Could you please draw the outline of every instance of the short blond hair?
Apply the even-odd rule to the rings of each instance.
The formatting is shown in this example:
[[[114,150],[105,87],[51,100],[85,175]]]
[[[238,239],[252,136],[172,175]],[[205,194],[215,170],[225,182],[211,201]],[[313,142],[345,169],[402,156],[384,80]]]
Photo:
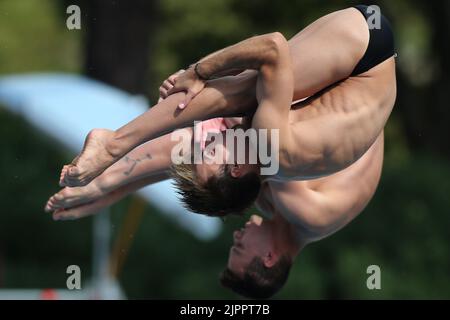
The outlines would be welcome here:
[[[174,180],[174,185],[177,189],[183,203],[186,208],[193,212],[210,216],[221,217],[232,214],[238,215],[242,215],[246,209],[252,206],[258,195],[261,187],[261,181],[259,175],[253,171],[238,178],[233,177],[230,172],[230,165],[224,165],[221,174],[209,177],[207,181],[202,183],[198,178],[195,169],[195,165],[189,164],[172,165],[171,175]]]

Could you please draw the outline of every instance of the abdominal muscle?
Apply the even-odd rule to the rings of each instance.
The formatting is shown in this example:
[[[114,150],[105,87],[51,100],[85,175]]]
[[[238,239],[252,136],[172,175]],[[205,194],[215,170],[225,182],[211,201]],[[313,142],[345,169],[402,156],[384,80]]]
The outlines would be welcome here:
[[[349,78],[325,90],[318,95],[298,103],[292,107],[289,117],[293,143],[290,151],[292,158],[291,167],[283,173],[283,178],[306,179],[316,179],[337,172],[349,166],[361,157],[375,141],[385,126],[394,105],[396,96],[395,65],[394,59],[392,58],[361,75]],[[311,160],[310,166],[304,166],[305,160]]]

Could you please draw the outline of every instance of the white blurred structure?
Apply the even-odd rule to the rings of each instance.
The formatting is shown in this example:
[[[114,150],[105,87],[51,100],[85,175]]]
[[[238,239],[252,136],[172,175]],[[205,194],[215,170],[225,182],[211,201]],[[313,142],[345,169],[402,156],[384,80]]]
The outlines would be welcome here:
[[[53,138],[76,155],[81,150],[86,136],[92,128],[101,128],[116,129],[148,110],[148,101],[143,97],[132,96],[122,91],[99,82],[77,75],[53,73],[55,74],[26,74],[0,77],[0,104],[4,106],[10,111],[23,116],[32,126]],[[83,293],[66,290],[47,291],[37,290],[6,290],[0,291],[0,299],[13,298],[19,299],[52,298],[64,299],[93,298],[119,299],[124,296],[116,282],[109,276],[110,232],[109,218],[108,214],[95,215],[94,230],[94,277],[89,290],[83,290]],[[143,188],[137,193],[173,220],[173,221],[203,240],[210,240],[217,236],[221,228],[220,220],[199,215],[187,213],[185,208],[180,204],[170,181],[166,181]]]

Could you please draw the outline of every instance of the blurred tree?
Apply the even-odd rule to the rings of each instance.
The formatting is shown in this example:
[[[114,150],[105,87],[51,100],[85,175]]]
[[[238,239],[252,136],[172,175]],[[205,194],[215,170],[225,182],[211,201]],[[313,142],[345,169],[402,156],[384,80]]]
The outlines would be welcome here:
[[[138,0],[119,1],[115,0],[91,0],[82,2],[82,10],[87,9],[87,13],[84,18],[86,26],[85,57],[85,71],[87,75],[127,91],[134,94],[147,94],[149,87],[148,75],[149,61],[151,54],[151,37],[156,26],[158,1]]]

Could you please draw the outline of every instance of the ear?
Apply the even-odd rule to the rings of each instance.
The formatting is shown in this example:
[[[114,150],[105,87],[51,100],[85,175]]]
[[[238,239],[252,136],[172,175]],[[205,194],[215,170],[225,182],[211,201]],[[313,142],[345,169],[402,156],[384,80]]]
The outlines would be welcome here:
[[[237,178],[239,178],[240,177],[242,173],[241,166],[236,164],[237,165],[233,165],[233,167],[232,167],[230,172],[232,177]]]
[[[266,268],[270,268],[274,266],[278,260],[278,255],[277,255],[273,252],[272,251],[268,251],[264,257],[263,260],[264,265]]]

